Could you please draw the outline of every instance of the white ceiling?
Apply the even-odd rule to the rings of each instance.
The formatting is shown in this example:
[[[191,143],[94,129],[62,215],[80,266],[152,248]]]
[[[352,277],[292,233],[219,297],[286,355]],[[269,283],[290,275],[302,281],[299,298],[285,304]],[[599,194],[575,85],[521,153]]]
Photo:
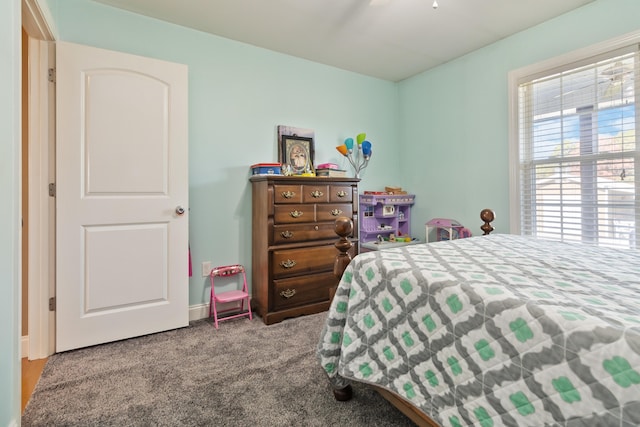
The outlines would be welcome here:
[[[438,0],[439,8],[433,9],[433,0],[93,0],[98,2],[238,41],[362,74],[392,81],[399,81],[589,3],[595,0]]]

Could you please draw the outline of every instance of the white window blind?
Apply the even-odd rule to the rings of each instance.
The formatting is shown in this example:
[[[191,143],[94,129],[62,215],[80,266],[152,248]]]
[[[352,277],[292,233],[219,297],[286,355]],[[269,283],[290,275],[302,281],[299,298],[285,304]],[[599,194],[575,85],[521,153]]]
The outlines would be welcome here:
[[[522,234],[564,241],[578,241],[600,245],[635,248],[639,230],[638,184],[635,167],[638,163],[636,136],[637,111],[640,68],[638,47],[634,45],[590,60],[586,63],[574,64],[520,82],[518,88],[518,112],[520,195],[520,228]]]

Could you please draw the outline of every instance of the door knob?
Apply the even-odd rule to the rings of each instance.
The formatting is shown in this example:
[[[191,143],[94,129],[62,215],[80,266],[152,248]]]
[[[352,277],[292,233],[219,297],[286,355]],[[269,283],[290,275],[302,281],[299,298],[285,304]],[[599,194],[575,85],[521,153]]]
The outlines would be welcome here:
[[[184,215],[185,211],[185,209],[181,206],[180,205],[176,207],[175,211],[178,216],[180,216]]]

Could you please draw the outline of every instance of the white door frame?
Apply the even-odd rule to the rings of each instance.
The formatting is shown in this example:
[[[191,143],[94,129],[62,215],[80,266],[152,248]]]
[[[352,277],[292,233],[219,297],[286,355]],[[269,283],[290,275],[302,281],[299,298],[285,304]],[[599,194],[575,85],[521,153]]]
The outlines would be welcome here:
[[[55,333],[54,312],[49,312],[49,298],[55,295],[55,199],[48,195],[48,185],[55,175],[54,139],[55,129],[54,113],[55,97],[54,85],[48,82],[48,69],[53,67],[54,56],[53,51],[54,32],[50,24],[51,20],[46,7],[41,5],[42,0],[22,0],[22,24],[29,37],[28,80],[28,115],[29,125],[28,156],[29,168],[28,185],[29,209],[27,214],[30,230],[28,238],[29,246],[28,261],[28,296],[22,295],[28,299],[28,341],[25,355],[31,360],[47,357],[55,352]]]

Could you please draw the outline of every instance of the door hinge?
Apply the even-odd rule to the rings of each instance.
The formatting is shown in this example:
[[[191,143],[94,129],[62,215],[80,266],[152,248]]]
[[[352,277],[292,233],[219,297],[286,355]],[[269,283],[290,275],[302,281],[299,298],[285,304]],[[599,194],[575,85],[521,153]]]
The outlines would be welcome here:
[[[56,298],[54,297],[50,297],[49,300],[49,311],[55,311],[56,309]]]
[[[53,68],[49,68],[48,71],[48,80],[53,83],[57,82],[56,81],[56,70]]]
[[[48,187],[49,191],[49,196],[51,197],[55,197],[56,195],[56,184],[54,183],[50,183]]]

